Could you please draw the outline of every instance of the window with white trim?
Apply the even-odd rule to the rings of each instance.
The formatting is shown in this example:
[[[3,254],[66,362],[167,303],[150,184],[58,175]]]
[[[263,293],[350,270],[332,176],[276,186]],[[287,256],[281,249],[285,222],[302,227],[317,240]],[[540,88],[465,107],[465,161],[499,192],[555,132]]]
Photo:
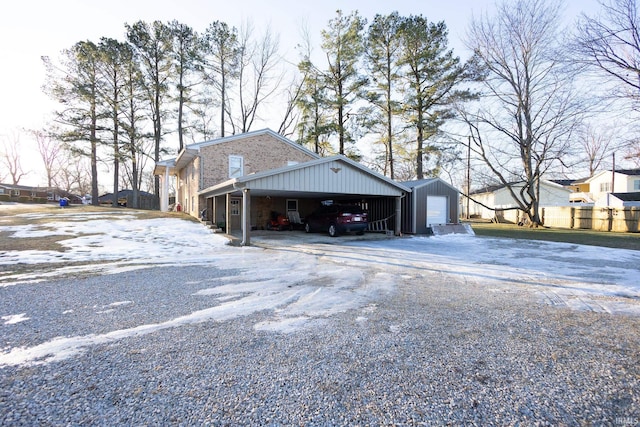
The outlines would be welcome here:
[[[611,190],[611,183],[609,182],[602,182],[604,183],[600,183],[600,192],[610,192]]]
[[[229,178],[236,178],[240,177],[244,175],[243,166],[243,157],[236,155],[229,155]]]
[[[634,192],[635,191],[640,191],[640,180],[634,180],[633,185]]]

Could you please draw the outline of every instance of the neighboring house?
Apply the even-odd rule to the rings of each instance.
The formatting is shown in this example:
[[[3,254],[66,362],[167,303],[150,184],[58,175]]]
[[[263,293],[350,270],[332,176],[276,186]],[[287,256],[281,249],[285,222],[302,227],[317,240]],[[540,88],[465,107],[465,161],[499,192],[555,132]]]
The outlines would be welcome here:
[[[0,184],[0,195],[8,195],[12,199],[18,200],[19,199],[27,200],[42,199],[47,200],[48,194],[49,192],[47,188],[39,187],[28,186],[8,184]]]
[[[24,201],[40,203],[53,202],[57,202],[64,197],[69,203],[82,203],[82,199],[78,196],[68,192],[61,190],[57,188],[28,186],[8,184],[0,184],[0,198],[6,198],[13,201]]]
[[[400,211],[401,198],[411,190],[343,156],[322,158],[298,144],[270,130],[266,129],[204,142],[187,146],[175,158],[157,163],[154,171],[161,179],[161,210],[168,210],[169,190],[172,179],[176,180],[176,206],[193,216],[203,216],[210,221],[224,227],[227,233],[242,230],[243,244],[250,244],[250,230],[264,228],[273,212],[288,214],[296,213],[295,217],[303,218],[314,210],[324,201],[358,203],[370,212],[369,221],[377,221],[389,217]],[[400,214],[392,228],[396,233],[400,232]]]
[[[618,194],[640,192],[640,169],[624,169],[626,170],[607,171],[603,171],[586,180],[589,185],[589,191],[588,195],[591,200],[595,202],[595,206],[612,206],[611,193]]]
[[[138,191],[138,208],[143,209],[158,209],[158,201],[156,195],[143,191]],[[133,190],[127,189],[118,191],[118,206],[125,207],[133,205]],[[113,193],[108,193],[98,197],[99,205],[109,206],[113,206]]]
[[[640,207],[640,192],[628,192],[626,193],[609,193],[605,196],[601,197],[596,204],[596,206],[615,208]]]
[[[469,207],[471,216],[488,219],[492,219],[496,217],[496,210],[502,214],[509,212],[509,208],[513,208],[519,206],[513,198],[507,187],[500,185],[488,187],[472,192]],[[560,184],[550,181],[544,180],[540,182],[540,196],[539,207],[552,206],[565,206],[569,205],[569,198],[572,191]],[[512,187],[517,195],[523,187],[523,183],[513,183]]]
[[[402,213],[403,211],[402,228],[403,233],[416,234],[430,234],[433,225],[458,223],[459,215],[459,191],[455,188],[439,178],[429,178],[415,181],[403,182],[404,185],[412,190],[403,200]]]

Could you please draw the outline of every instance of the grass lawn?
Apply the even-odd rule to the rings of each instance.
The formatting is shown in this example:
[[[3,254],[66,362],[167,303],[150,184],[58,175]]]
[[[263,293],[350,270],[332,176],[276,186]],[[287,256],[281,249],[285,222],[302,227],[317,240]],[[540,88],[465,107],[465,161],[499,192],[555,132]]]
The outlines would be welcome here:
[[[628,233],[606,232],[587,230],[548,228],[543,227],[536,229],[509,224],[501,224],[481,222],[471,222],[472,228],[478,236],[484,236],[532,240],[539,240],[561,242],[635,250],[640,250],[640,233]]]

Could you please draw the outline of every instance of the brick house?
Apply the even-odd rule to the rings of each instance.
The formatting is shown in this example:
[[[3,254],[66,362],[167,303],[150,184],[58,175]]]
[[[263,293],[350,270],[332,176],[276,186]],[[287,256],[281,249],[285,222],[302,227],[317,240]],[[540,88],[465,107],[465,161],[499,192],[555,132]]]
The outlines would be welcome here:
[[[284,214],[296,213],[300,218],[310,213],[324,200],[346,201],[365,205],[373,220],[395,217],[395,222],[391,228],[400,233],[400,199],[411,190],[343,156],[321,157],[298,144],[268,129],[187,145],[176,158],[158,162],[153,173],[161,178],[161,210],[169,210],[169,187],[175,182],[176,208],[196,217],[201,217],[203,210],[207,220],[222,225],[229,234],[240,229],[243,235],[243,244],[249,244],[249,232],[253,229],[262,229],[274,211]]]

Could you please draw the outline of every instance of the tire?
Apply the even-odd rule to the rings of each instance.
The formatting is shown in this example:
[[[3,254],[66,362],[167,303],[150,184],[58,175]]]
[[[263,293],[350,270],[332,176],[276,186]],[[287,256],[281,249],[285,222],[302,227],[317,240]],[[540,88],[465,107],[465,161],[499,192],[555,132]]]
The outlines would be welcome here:
[[[310,223],[305,223],[305,227],[304,228],[306,233],[310,233],[311,232],[311,228],[309,224]]]
[[[332,237],[336,237],[338,234],[336,226],[334,224],[330,224],[328,230],[329,235]]]
[[[362,236],[360,235],[364,235],[364,231],[358,231],[357,230],[356,235]]]

